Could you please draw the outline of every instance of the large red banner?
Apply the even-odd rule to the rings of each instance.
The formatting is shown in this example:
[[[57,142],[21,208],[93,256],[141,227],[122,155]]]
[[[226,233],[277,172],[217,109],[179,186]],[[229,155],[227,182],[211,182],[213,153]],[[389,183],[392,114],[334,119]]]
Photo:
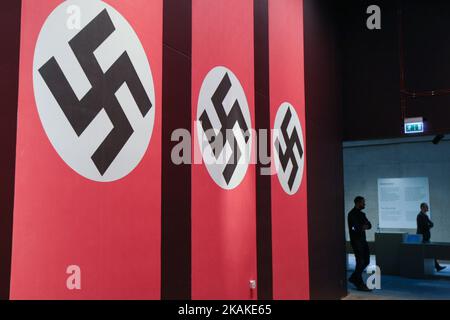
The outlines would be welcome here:
[[[255,166],[248,163],[252,145],[252,137],[244,135],[254,124],[254,77],[253,0],[192,0],[192,104],[193,132],[197,135],[193,140],[194,155],[200,154],[204,163],[192,166],[192,299],[252,299],[257,298],[253,282],[256,278],[256,225],[255,200]],[[214,148],[209,142],[221,140]]]
[[[161,100],[162,28],[162,0],[94,0],[23,0],[22,22],[15,203],[11,290],[11,299],[160,299],[161,202]]]
[[[303,0],[269,0],[270,96],[271,124],[274,129],[273,142],[275,163],[277,167],[277,174],[272,177],[272,225],[273,293],[274,299],[309,299],[309,288],[307,216],[306,138],[305,123],[304,47],[303,36]]]

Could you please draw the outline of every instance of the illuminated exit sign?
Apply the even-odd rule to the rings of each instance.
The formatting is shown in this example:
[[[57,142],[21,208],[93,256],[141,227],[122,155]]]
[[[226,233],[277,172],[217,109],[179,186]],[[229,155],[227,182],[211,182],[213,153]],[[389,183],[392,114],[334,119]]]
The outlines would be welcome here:
[[[412,134],[423,133],[424,131],[424,125],[423,118],[406,118],[405,121],[404,126],[404,130],[405,134]]]

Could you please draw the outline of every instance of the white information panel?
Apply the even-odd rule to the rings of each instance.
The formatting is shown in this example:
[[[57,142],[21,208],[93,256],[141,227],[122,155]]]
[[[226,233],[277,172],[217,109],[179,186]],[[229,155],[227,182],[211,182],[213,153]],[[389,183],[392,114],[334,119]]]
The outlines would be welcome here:
[[[383,228],[416,229],[416,217],[420,210],[420,204],[424,202],[429,203],[429,182],[427,177],[419,177],[415,178],[400,178],[378,179],[378,196],[379,218],[379,227]]]

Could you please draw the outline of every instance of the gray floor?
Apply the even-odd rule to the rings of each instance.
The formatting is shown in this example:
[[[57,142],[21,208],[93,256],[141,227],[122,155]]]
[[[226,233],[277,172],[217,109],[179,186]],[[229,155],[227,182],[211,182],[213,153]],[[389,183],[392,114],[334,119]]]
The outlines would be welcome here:
[[[394,276],[381,276],[381,290],[375,290],[369,293],[362,292],[355,290],[352,284],[348,282],[349,294],[344,300],[450,300],[450,266],[446,261],[441,261],[440,264],[448,267],[438,274],[441,278],[430,280],[421,280],[411,279]],[[349,254],[348,263],[348,277],[354,269],[355,263],[354,256]],[[371,258],[371,266],[375,265],[376,261],[374,255]]]

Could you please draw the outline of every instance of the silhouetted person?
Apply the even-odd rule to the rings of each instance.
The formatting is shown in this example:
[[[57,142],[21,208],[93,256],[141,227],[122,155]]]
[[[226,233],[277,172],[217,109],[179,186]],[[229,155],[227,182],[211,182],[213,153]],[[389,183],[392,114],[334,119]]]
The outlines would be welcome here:
[[[430,242],[431,234],[430,229],[433,228],[434,224],[433,223],[429,218],[427,214],[429,210],[428,204],[427,203],[423,203],[419,206],[421,210],[417,216],[417,234],[421,234],[422,236],[423,243],[428,243]],[[438,272],[444,269],[446,268],[444,266],[440,266],[437,260],[435,258],[435,267]]]
[[[365,208],[365,198],[359,196],[354,199],[355,206],[348,214],[348,226],[351,244],[356,258],[356,266],[355,270],[349,279],[349,281],[355,285],[358,290],[363,291],[371,291],[363,281],[362,274],[370,262],[370,253],[368,244],[366,240],[366,236],[365,231],[373,227],[362,210]]]

